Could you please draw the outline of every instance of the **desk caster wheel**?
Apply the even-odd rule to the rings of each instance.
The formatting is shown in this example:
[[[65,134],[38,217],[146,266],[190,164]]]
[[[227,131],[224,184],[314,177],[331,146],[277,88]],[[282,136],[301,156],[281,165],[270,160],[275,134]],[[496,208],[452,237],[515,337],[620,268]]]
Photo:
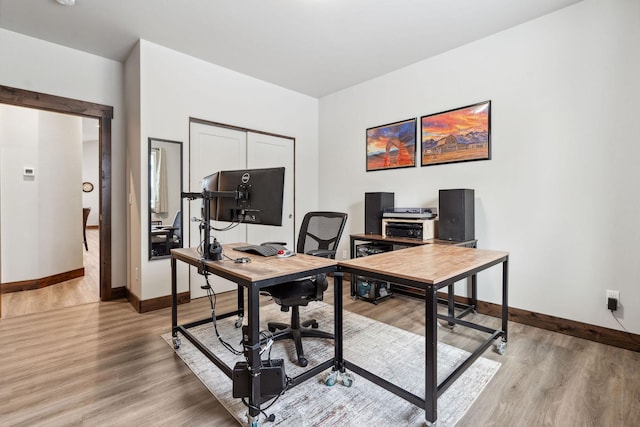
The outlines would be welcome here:
[[[496,344],[496,350],[498,353],[498,354],[502,355],[506,352],[507,342],[503,340]]]
[[[179,349],[181,345],[181,340],[177,337],[173,337],[172,340],[174,348],[175,349]]]
[[[335,385],[337,383],[338,371],[332,371],[327,377],[325,381],[325,384],[330,387]]]
[[[301,357],[299,358],[298,359],[298,365],[301,367],[306,367],[308,364],[308,360],[306,358],[302,357]]]
[[[239,328],[241,327],[243,323],[243,319],[242,317],[238,317],[234,324],[235,328]]]
[[[341,378],[343,386],[347,387],[351,387],[353,385],[354,379],[352,375],[345,372],[341,376]]]

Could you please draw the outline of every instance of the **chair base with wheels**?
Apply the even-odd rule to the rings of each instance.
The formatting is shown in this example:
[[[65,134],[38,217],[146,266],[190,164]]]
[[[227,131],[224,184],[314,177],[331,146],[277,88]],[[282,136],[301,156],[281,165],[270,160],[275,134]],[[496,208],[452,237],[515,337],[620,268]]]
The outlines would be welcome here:
[[[298,365],[303,367],[307,366],[308,362],[304,354],[302,347],[302,337],[334,339],[334,335],[328,332],[318,330],[318,321],[314,319],[305,320],[304,322],[300,322],[300,305],[308,305],[306,304],[299,304],[290,306],[286,305],[287,299],[291,297],[293,290],[300,287],[304,288],[315,289],[317,280],[324,280],[324,285],[320,284],[320,289],[326,289],[327,285],[326,277],[321,274],[322,278],[305,279],[292,285],[290,284],[275,286],[270,289],[271,295],[276,302],[281,305],[281,310],[287,312],[291,307],[291,324],[276,322],[270,322],[266,324],[270,332],[274,332],[272,339],[275,341],[290,339],[295,343]]]

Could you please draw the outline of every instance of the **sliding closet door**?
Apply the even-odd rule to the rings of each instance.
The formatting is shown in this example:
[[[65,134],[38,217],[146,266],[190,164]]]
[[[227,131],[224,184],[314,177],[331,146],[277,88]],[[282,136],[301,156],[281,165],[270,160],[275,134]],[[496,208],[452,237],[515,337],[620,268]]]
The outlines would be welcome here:
[[[295,250],[295,246],[294,203],[294,139],[285,138],[249,132],[247,136],[247,168],[285,167],[285,182],[283,206],[283,221],[281,226],[248,225],[247,236],[248,241],[252,243],[259,243],[267,241],[278,241],[285,242],[290,249]]]
[[[242,131],[192,122],[190,126],[190,165],[189,192],[202,192],[202,178],[221,170],[245,169],[246,165],[247,146],[246,139],[246,132]],[[221,244],[247,241],[246,226],[239,226],[227,231],[211,231],[211,236],[216,238]],[[190,284],[191,298],[196,298],[206,295],[205,291],[200,288],[204,283],[204,279],[192,266],[190,276]],[[211,274],[210,282],[216,293],[236,289],[236,284],[220,277]],[[189,247],[198,247],[201,242],[201,236],[198,223],[189,221]],[[189,218],[201,218],[202,199],[189,202]],[[214,221],[210,224],[216,228],[222,228],[229,223],[219,223]]]
[[[278,241],[285,242],[289,248],[295,250],[296,231],[294,221],[294,139],[272,136],[248,131],[192,122],[190,126],[190,168],[189,191],[196,192],[202,191],[202,178],[221,170],[249,169],[273,167],[285,167],[285,179],[283,215],[282,226],[249,225],[243,224],[225,232],[211,231],[220,243],[246,242],[256,244],[268,241]],[[206,295],[200,286],[204,284],[203,278],[192,268],[190,285],[191,297],[195,298]],[[210,275],[210,281],[216,293],[235,289],[236,285],[228,280]],[[200,234],[198,223],[190,222],[189,244],[191,248],[200,245]],[[200,219],[202,200],[189,201],[189,218],[196,217]],[[222,222],[211,222],[215,228],[224,228],[230,224]]]

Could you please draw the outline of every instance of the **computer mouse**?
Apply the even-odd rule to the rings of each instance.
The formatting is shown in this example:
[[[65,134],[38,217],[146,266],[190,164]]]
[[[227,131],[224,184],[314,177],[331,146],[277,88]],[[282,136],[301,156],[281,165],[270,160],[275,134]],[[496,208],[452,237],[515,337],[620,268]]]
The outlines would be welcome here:
[[[295,255],[295,252],[294,252],[290,250],[281,250],[283,249],[279,250],[277,254],[276,253],[276,258],[287,258]]]
[[[246,257],[241,257],[234,260],[235,263],[246,263],[250,262],[250,258]]]

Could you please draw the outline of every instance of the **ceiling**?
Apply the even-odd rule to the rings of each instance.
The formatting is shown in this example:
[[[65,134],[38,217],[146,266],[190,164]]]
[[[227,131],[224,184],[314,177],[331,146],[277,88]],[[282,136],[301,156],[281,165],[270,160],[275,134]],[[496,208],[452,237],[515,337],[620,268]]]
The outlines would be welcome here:
[[[575,3],[581,0],[199,0],[76,0],[76,6],[63,6],[52,0],[0,0],[0,27],[30,36],[123,62],[138,39],[143,39],[268,82],[315,97],[321,97],[536,18]]]

